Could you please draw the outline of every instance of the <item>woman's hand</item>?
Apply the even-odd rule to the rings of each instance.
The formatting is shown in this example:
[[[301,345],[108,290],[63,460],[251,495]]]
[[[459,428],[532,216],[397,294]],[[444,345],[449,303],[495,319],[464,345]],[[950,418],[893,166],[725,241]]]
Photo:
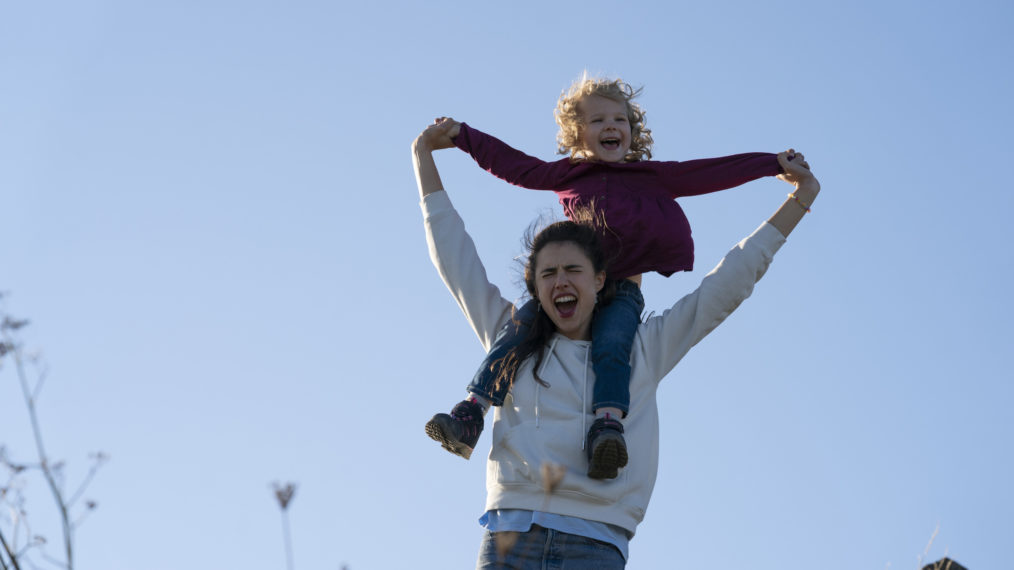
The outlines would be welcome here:
[[[454,146],[453,137],[457,135],[460,129],[460,123],[446,117],[440,117],[435,120],[433,124],[427,127],[414,141],[412,147],[413,162],[415,167],[418,188],[422,197],[435,192],[444,190],[432,155],[432,151]]]
[[[805,214],[808,213],[820,190],[820,184],[811,171],[803,154],[790,150],[777,154],[777,159],[783,170],[778,178],[794,185],[796,189],[768,221],[781,232],[784,236],[788,236]]]
[[[809,187],[814,192],[814,198],[820,187],[819,183],[811,171],[808,163],[807,163],[803,154],[795,152],[792,148],[777,155],[778,161],[784,172],[778,175],[778,178],[794,185],[798,190],[805,186]]]
[[[432,151],[447,148],[455,146],[452,138],[456,137],[460,130],[460,123],[448,117],[439,117],[418,136],[415,142],[415,147],[424,150]]]

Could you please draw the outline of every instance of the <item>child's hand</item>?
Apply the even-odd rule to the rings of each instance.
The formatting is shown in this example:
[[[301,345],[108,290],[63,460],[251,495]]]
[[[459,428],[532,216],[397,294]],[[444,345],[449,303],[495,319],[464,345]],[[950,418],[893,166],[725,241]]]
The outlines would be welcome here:
[[[419,135],[416,141],[417,145],[421,145],[430,150],[435,150],[454,147],[453,138],[460,132],[460,123],[449,118],[445,117],[439,117]]]
[[[447,133],[450,139],[453,139],[459,134],[460,130],[460,123],[452,118],[448,117],[440,117],[434,120],[434,123],[446,125],[447,129]],[[451,143],[453,146],[453,141]]]
[[[819,190],[819,184],[810,170],[809,165],[806,161],[804,155],[796,152],[792,149],[777,154],[777,159],[784,172],[776,177],[790,183],[798,188],[805,184],[815,184]]]

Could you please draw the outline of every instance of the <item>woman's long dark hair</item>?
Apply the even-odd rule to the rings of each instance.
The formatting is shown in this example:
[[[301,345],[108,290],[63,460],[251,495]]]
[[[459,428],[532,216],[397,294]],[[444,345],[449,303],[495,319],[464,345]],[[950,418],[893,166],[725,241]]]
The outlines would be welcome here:
[[[562,221],[551,224],[533,236],[531,228],[524,239],[525,247],[528,253],[524,271],[525,286],[530,297],[537,300],[535,281],[538,256],[542,249],[550,243],[565,242],[573,243],[581,249],[590,260],[596,274],[607,269],[607,259],[595,230],[590,223],[579,223],[571,221]],[[535,318],[529,325],[527,334],[518,345],[508,352],[498,363],[500,369],[494,384],[496,391],[505,386],[508,390],[512,387],[522,363],[532,355],[536,355],[533,372],[536,381],[545,386],[549,385],[539,377],[538,371],[545,355],[545,348],[557,328],[540,306]],[[605,286],[599,293],[599,302],[596,307],[606,304],[611,300],[615,292],[615,283],[607,279]],[[515,324],[519,324],[514,315]]]

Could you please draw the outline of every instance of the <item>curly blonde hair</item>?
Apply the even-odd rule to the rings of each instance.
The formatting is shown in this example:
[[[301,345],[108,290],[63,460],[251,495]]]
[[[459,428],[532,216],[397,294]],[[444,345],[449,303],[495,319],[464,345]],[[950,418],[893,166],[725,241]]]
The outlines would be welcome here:
[[[556,121],[560,128],[557,138],[559,154],[569,154],[574,161],[586,159],[589,153],[583,148],[581,138],[584,121],[578,105],[581,100],[590,96],[601,96],[625,104],[629,123],[631,128],[631,146],[623,161],[630,162],[650,159],[653,141],[650,130],[645,125],[645,112],[633,99],[640,95],[643,88],[635,88],[619,79],[591,78],[585,75],[561,94],[554,113]]]

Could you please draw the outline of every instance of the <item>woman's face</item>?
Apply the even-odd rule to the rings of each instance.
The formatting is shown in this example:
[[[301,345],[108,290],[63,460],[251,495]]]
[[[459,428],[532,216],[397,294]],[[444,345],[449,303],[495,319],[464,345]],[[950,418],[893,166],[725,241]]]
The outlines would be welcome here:
[[[605,283],[605,272],[595,272],[591,261],[580,247],[573,242],[551,242],[543,247],[537,254],[535,272],[535,285],[536,295],[542,307],[560,333],[574,340],[589,340],[591,336],[591,323],[597,295]]]

